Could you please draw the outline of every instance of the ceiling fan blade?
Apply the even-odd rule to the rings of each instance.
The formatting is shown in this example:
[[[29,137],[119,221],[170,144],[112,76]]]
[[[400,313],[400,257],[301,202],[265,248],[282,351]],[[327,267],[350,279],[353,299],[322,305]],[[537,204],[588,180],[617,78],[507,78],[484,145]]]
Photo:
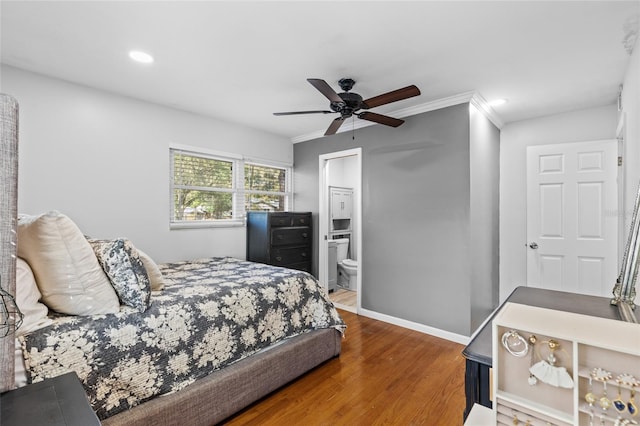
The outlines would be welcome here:
[[[417,96],[421,94],[419,89],[415,85],[411,85],[400,89],[376,96],[371,98],[364,101],[362,108],[365,109],[373,108],[379,106],[398,101],[412,97]]]
[[[331,124],[327,130],[324,135],[326,136],[330,135],[334,135],[341,126],[344,123],[345,119],[344,117],[339,117],[334,120],[333,120]]]
[[[404,120],[399,119],[371,112],[363,112],[357,115],[359,118],[370,121],[389,126],[393,127],[397,127],[404,123]]]
[[[343,99],[322,79],[306,79],[312,85],[326,97],[333,102],[344,103]]]
[[[272,114],[278,116],[291,115],[312,114],[320,113],[323,114],[335,113],[332,111],[320,110],[316,110],[314,111],[305,111],[285,112],[276,112]]]

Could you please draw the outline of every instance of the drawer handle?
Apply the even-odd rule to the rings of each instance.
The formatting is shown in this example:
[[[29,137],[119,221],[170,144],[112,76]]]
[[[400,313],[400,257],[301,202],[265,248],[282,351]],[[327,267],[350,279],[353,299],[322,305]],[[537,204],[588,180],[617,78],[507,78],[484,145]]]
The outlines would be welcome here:
[[[307,257],[307,253],[306,252],[302,252],[301,255],[302,258]]]
[[[305,232],[306,233],[302,233],[302,237],[305,238],[309,237],[307,236],[309,235]]]
[[[277,262],[278,261],[282,261],[282,257],[281,256],[277,256],[279,257],[276,257]]]
[[[277,239],[281,240],[284,239],[284,235],[282,235],[278,234],[277,237]]]

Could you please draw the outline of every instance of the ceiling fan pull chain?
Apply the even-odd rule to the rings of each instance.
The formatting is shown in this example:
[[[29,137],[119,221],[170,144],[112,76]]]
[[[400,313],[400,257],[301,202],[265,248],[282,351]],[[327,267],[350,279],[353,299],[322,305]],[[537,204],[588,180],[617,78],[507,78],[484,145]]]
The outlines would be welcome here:
[[[352,117],[352,140],[356,141],[355,140],[355,117]]]

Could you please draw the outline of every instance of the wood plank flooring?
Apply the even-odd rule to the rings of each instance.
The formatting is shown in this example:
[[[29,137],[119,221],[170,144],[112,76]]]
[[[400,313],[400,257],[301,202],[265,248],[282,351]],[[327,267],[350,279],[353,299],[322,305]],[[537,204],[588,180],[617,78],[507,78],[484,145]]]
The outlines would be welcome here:
[[[339,311],[348,326],[342,345],[342,355],[327,362],[258,402],[226,421],[227,425],[406,425],[461,425],[465,401],[464,392],[464,359],[461,354],[462,345],[343,311]]]
[[[330,299],[335,303],[337,303],[355,308],[357,304],[357,292],[348,290],[338,287],[337,289],[329,294]]]

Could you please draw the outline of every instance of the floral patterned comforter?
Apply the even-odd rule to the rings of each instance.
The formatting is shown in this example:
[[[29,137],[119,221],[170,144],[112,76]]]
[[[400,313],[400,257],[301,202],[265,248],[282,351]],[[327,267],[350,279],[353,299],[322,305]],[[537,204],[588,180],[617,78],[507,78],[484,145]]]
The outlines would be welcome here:
[[[332,328],[344,331],[344,323],[316,280],[307,273],[229,258],[212,258],[194,261],[165,264],[160,266],[168,283],[163,291],[153,293],[151,306],[143,314],[125,306],[116,314],[82,317],[61,316],[51,325],[20,338],[30,381],[36,382],[71,371],[77,373],[99,418],[103,419],[141,403],[155,396],[179,390],[211,372],[244,358],[286,338],[317,329]]]

